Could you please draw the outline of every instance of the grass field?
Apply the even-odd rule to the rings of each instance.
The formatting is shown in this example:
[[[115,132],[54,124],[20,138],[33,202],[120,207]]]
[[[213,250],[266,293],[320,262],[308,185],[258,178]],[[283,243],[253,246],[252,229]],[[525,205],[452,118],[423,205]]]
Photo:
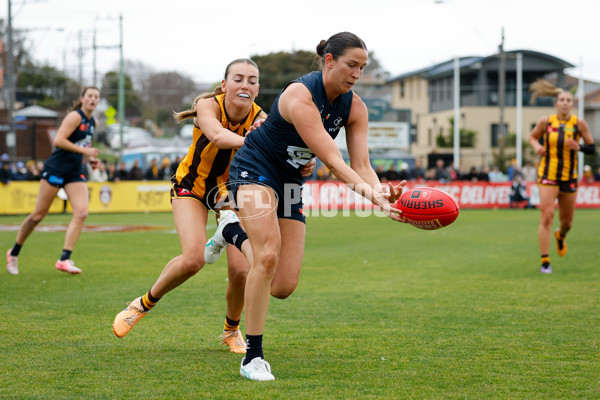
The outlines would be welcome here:
[[[115,338],[111,328],[114,316],[131,300],[149,290],[167,261],[180,251],[170,214],[90,215],[86,225],[160,225],[164,230],[111,233],[83,233],[72,257],[84,272],[74,277],[53,269],[62,247],[64,232],[34,232],[20,253],[20,275],[0,274],[0,398],[20,399],[454,399],[600,399],[600,280],[599,211],[577,210],[573,230],[568,236],[569,254],[560,259],[552,247],[553,275],[540,275],[537,239],[538,210],[464,210],[452,227],[428,232],[377,217],[313,217],[308,219],[306,251],[300,283],[295,293],[286,300],[272,299],[265,332],[265,353],[277,379],[273,382],[250,382],[239,376],[240,356],[230,353],[216,341],[224,321],[226,276],[225,259],[205,269],[169,295],[124,339]],[[1,231],[2,254],[12,245],[16,232]],[[42,225],[65,224],[69,216],[49,215]],[[0,217],[0,224],[19,224],[23,217]]]

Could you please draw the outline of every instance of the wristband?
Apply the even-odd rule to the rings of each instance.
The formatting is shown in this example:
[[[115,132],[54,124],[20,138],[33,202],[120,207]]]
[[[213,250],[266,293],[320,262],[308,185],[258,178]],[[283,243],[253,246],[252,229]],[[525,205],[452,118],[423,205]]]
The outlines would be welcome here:
[[[594,144],[587,144],[589,145],[584,145],[580,146],[580,151],[584,153],[585,154],[592,155],[596,153],[596,149]]]

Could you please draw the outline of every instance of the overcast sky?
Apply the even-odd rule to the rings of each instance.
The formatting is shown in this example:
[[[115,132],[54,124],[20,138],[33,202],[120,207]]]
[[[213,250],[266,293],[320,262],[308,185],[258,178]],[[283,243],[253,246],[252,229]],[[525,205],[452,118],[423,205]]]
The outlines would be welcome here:
[[[516,0],[309,0],[292,1],[278,0],[167,0],[12,0],[13,27],[30,29],[28,47],[38,61],[45,61],[77,78],[79,68],[78,50],[80,30],[82,47],[85,51],[82,64],[85,84],[91,84],[93,67],[92,37],[95,29],[97,46],[113,46],[119,43],[119,13],[123,16],[123,42],[125,59],[143,62],[157,71],[178,71],[199,82],[218,82],[228,62],[236,58],[272,52],[299,49],[313,51],[320,40],[340,31],[348,30],[360,36],[392,76],[418,69],[459,56],[488,56],[497,52],[503,26],[505,38],[504,50],[524,49],[548,53],[577,66],[582,62],[584,78],[600,81],[600,40],[598,4],[596,0],[544,1]],[[97,53],[97,68],[101,74],[118,66],[119,54],[118,49],[100,49]],[[7,18],[8,0],[0,0],[0,18]],[[579,77],[579,68],[568,71]]]

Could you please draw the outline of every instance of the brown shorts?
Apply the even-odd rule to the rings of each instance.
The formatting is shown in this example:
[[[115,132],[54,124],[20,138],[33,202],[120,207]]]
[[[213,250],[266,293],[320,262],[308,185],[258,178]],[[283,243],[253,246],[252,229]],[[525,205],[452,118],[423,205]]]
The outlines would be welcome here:
[[[537,182],[541,185],[550,186],[554,186],[559,188],[559,193],[564,194],[571,194],[576,193],[578,185],[577,180],[559,181],[555,181],[544,178],[542,178]]]

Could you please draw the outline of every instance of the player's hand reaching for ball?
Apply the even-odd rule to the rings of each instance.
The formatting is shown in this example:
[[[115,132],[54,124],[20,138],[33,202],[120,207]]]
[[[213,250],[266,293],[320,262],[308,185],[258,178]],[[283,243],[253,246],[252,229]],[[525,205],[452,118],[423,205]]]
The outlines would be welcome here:
[[[401,215],[402,212],[393,205],[395,204],[391,204],[389,200],[390,196],[390,193],[387,193],[378,191],[374,191],[373,198],[370,200],[377,206],[388,216],[392,219],[399,222],[405,222]]]
[[[406,184],[406,180],[402,180],[398,185],[394,186],[393,186],[391,182],[387,182],[386,186],[387,185],[389,189],[389,202],[391,203],[395,203],[400,197]]]

